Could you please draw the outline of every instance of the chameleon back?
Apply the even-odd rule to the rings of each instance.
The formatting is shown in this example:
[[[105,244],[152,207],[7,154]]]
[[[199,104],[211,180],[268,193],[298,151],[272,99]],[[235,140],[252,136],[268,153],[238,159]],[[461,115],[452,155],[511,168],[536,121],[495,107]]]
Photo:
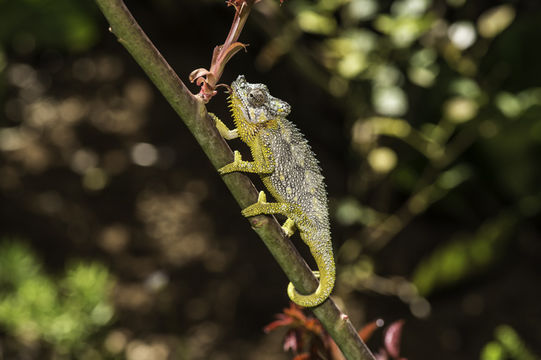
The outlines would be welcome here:
[[[263,142],[270,150],[275,171],[269,175],[262,175],[263,181],[275,199],[279,202],[284,202],[296,205],[300,214],[293,219],[301,233],[313,233],[319,237],[330,237],[326,190],[318,163],[307,141],[293,123],[284,118],[278,120],[278,128],[261,129],[260,135]]]

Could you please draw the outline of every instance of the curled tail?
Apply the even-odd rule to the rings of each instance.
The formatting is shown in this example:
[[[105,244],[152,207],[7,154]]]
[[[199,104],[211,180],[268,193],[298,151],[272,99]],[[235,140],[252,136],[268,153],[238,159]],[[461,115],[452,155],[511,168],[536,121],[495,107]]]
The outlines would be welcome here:
[[[289,298],[298,305],[305,307],[313,307],[319,305],[327,299],[331,293],[335,282],[335,265],[331,246],[329,241],[329,246],[326,246],[325,249],[313,249],[311,246],[311,251],[316,261],[319,271],[313,273],[318,277],[320,282],[316,291],[310,294],[306,295],[299,294],[292,283],[289,283],[287,291]]]

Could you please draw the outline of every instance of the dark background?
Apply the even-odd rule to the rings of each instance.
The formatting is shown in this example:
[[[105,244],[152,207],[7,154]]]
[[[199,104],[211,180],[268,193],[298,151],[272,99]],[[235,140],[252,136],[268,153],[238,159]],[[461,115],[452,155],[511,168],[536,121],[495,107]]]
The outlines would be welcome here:
[[[541,8],[537,1],[433,1],[420,10],[400,10],[400,4],[414,6],[414,1],[382,1],[376,11],[361,16],[353,10],[356,2],[364,10],[373,2],[285,1],[264,0],[255,6],[240,40],[250,45],[229,63],[220,82],[229,83],[242,73],[251,82],[265,83],[273,95],[292,104],[291,118],[306,136],[320,162],[327,182],[338,276],[335,298],[358,327],[380,318],[388,324],[403,318],[402,356],[412,359],[530,359],[541,353],[539,286],[541,184],[539,175],[541,148],[541,106],[539,26]],[[59,306],[32,305],[30,313],[57,319],[75,304],[61,280],[75,262],[94,262],[106,268],[111,282],[109,296],[98,299],[113,309],[111,319],[88,327],[69,342],[46,326],[32,324],[21,312],[9,310],[9,300],[25,280],[10,280],[10,271],[23,264],[6,256],[0,267],[0,359],[20,359],[285,359],[291,357],[280,350],[284,329],[266,335],[262,330],[288,303],[285,276],[251,229],[217,174],[182,122],[111,33],[93,1],[0,2],[0,235],[4,250],[21,243],[40,266],[40,273],[58,286]],[[156,1],[127,2],[139,23],[185,83],[193,69],[209,66],[212,49],[226,37],[234,12],[221,1]],[[459,23],[476,33],[476,41],[464,48],[452,41],[452,25]],[[224,94],[220,92],[207,107],[230,125]],[[511,13],[513,21],[485,37],[479,33],[483,18],[493,25]],[[305,246],[295,236],[294,241],[308,262],[313,263]],[[381,330],[368,344],[376,352],[381,345]],[[418,29],[410,41],[399,42],[412,29]],[[239,141],[230,145],[247,153]]]

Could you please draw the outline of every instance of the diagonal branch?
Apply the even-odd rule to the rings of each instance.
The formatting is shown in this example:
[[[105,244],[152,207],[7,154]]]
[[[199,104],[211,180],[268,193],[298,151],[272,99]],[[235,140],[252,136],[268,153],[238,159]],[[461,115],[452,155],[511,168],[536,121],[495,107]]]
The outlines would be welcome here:
[[[110,29],[146,73],[189,129],[213,165],[218,168],[232,161],[233,155],[230,148],[219,134],[211,120],[201,99],[191,94],[136,22],[122,0],[95,0],[99,7],[111,25]],[[263,241],[293,284],[302,292],[309,293],[315,290],[318,284],[310,269],[290,241],[283,233],[280,226],[273,217],[258,216],[250,219],[253,228]],[[375,360],[369,350],[359,337],[347,316],[340,311],[331,298],[312,310],[348,359]],[[248,177],[239,173],[224,175],[223,180],[242,209],[255,202],[258,193]]]

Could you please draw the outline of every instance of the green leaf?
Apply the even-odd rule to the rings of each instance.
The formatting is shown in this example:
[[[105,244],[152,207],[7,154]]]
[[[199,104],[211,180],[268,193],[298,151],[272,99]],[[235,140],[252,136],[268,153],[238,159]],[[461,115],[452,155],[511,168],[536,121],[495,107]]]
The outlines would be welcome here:
[[[479,228],[475,234],[456,236],[450,241],[438,247],[426,258],[421,261],[413,272],[412,281],[418,289],[420,295],[427,296],[436,289],[447,287],[463,282],[475,275],[488,269],[499,259],[504,244],[509,239],[516,222],[515,216],[503,214],[495,218],[488,220]]]
[[[0,326],[13,336],[25,342],[42,339],[51,343],[62,351],[69,351],[85,343],[85,339],[99,327],[107,324],[113,316],[113,308],[108,302],[108,298],[111,282],[107,269],[99,264],[75,264],[69,267],[63,281],[55,281],[44,273],[35,255],[28,246],[21,242],[12,240],[0,243],[0,286],[0,304]]]

